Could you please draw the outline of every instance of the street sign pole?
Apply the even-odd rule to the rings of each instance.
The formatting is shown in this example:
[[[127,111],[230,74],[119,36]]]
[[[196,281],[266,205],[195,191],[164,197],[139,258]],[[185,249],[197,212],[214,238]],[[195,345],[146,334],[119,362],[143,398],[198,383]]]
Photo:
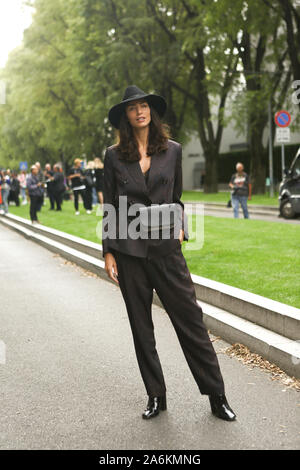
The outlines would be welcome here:
[[[285,156],[284,145],[282,142],[281,149],[281,154],[282,170],[282,180],[284,177],[285,161]]]
[[[272,129],[272,121],[271,102],[271,98],[269,101],[269,169],[270,189],[270,197],[273,197],[274,195],[273,173],[273,148]]]
[[[275,122],[277,126],[276,133],[276,141],[281,144],[281,159],[282,175],[282,179],[284,178],[285,162],[285,154],[284,143],[290,142],[290,131],[289,126],[291,122],[291,116],[289,112],[285,110],[280,110],[275,115]]]

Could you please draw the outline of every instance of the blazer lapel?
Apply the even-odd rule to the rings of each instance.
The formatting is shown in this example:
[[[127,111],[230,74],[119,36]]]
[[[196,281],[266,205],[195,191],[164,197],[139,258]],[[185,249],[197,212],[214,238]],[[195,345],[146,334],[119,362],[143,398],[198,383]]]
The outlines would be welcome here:
[[[132,178],[134,179],[136,183],[141,189],[141,191],[147,195],[151,192],[151,188],[155,179],[159,176],[161,172],[161,168],[165,165],[165,154],[153,154],[151,158],[151,162],[148,180],[148,188],[145,181],[145,179],[139,161],[131,162],[126,161],[125,163],[127,170]]]
[[[149,192],[150,192],[154,182],[160,176],[162,168],[166,163],[165,153],[161,153],[163,154],[153,154],[151,158],[151,164],[149,173],[148,184],[148,188]]]
[[[130,162],[126,161],[124,162],[128,172],[130,175],[135,181],[137,185],[141,188],[142,192],[146,192],[147,190],[146,184],[144,178],[139,162],[139,161]]]

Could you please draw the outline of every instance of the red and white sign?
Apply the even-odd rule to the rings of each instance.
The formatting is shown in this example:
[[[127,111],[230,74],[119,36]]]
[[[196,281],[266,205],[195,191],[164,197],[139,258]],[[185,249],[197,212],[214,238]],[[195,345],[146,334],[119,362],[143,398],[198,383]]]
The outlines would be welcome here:
[[[289,112],[285,110],[280,110],[282,111],[278,111],[275,115],[275,122],[278,127],[280,127],[284,128],[289,126],[291,121],[291,116]]]

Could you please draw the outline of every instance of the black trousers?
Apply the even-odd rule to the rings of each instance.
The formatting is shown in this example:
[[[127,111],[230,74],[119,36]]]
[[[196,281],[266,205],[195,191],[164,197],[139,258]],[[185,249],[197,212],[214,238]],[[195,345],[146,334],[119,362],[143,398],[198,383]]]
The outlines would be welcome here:
[[[61,206],[63,201],[64,191],[65,190],[63,190],[58,192],[54,191],[53,193],[53,197],[56,204],[56,210],[61,210]]]
[[[19,192],[14,191],[10,190],[8,200],[8,202],[12,201],[15,202],[16,206],[20,206],[19,196]]]
[[[44,194],[40,196],[34,196],[38,198],[37,201],[38,201],[37,204],[37,211],[41,211],[42,205],[43,207],[44,199]]]
[[[47,193],[49,198],[50,204],[50,208],[53,209],[54,209],[55,197],[55,195],[52,189],[48,190]]]
[[[126,306],[132,332],[137,359],[141,374],[146,388],[147,394],[151,397],[165,395],[166,387],[161,366],[156,347],[151,311],[154,288],[171,320],[188,364],[201,393],[202,394],[224,394],[224,384],[217,357],[203,321],[203,312],[196,300],[195,289],[184,257],[180,246],[164,257],[146,258],[141,258],[129,255],[113,250],[117,265],[119,284]]]
[[[86,210],[92,210],[92,187],[87,187],[85,191],[85,197],[86,207],[85,205]]]
[[[88,209],[86,203],[86,197],[85,190],[73,190],[74,199],[74,203],[75,209],[77,212],[79,209],[79,194],[81,195],[84,207],[86,210]]]
[[[37,211],[39,210],[40,200],[40,196],[30,196],[30,213],[31,221],[37,221]]]

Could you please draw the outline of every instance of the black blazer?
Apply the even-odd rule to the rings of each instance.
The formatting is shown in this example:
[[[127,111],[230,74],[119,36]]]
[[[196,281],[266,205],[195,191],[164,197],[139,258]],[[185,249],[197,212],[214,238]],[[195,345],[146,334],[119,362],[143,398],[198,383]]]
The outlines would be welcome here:
[[[169,139],[167,150],[159,154],[152,155],[148,183],[146,183],[139,161],[130,162],[122,159],[113,145],[106,150],[104,164],[104,189],[103,193],[104,203],[104,219],[107,215],[105,204],[112,204],[115,208],[119,208],[119,196],[127,196],[128,203],[127,208],[132,204],[139,203],[149,206],[152,204],[177,203],[182,206],[182,227],[184,231],[184,240],[188,241],[188,228],[187,217],[184,211],[184,205],[180,199],[182,194],[182,146],[178,143]],[[104,238],[103,234],[107,227],[108,223],[103,223],[102,232],[102,244],[103,256],[114,249],[130,255],[141,257],[163,256],[179,246],[180,242],[178,238],[164,239],[145,239],[139,238],[135,240],[130,238],[124,239],[118,239]],[[116,222],[118,226],[118,216]]]
[[[64,177],[63,173],[59,172],[55,172],[54,175],[54,177],[52,189],[54,193],[60,193],[64,191],[65,191]]]

